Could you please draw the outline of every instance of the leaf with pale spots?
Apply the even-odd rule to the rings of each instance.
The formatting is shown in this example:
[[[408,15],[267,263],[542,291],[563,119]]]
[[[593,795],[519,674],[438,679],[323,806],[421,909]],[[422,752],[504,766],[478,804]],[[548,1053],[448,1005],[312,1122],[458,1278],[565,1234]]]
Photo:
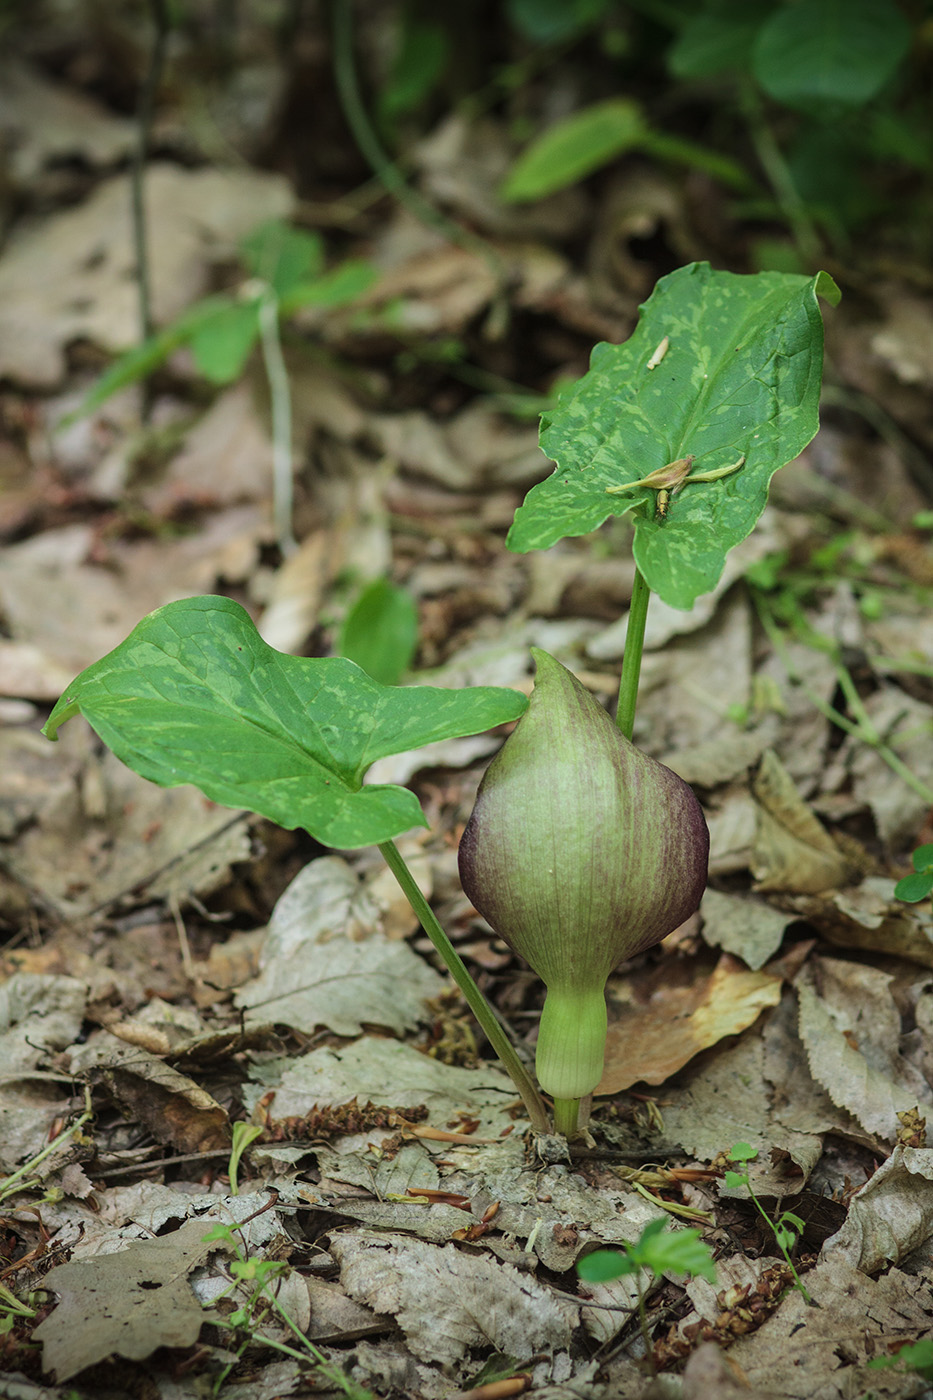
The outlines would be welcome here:
[[[599,344],[593,352],[590,369],[542,419],[541,447],[558,467],[548,479],[532,488],[516,515],[507,542],[517,552],[547,548],[563,537],[587,534],[611,516],[633,512],[635,561],[650,586],[671,606],[687,609],[719,580],[728,551],[750,533],[765,506],[772,474],[799,454],[817,432],[824,334],[818,296],[836,305],[840,293],[830,277],[766,272],[751,276],[715,271],[706,263],[692,263],[659,281],[630,339],[621,345]],[[738,463],[742,465],[711,480],[686,480],[662,515],[656,515],[657,492],[646,485],[620,494],[617,489],[689,456],[697,478]]]
[[[53,741],[61,724],[80,712],[119,759],[142,776],[166,788],[190,782],[221,805],[252,810],[291,830],[300,826],[327,846],[351,848],[382,842],[414,826],[426,825],[419,803],[410,790],[391,784],[363,785],[364,773],[375,760],[445,739],[478,733],[519,717],[528,702],[521,694],[504,688],[476,687],[457,691],[425,686],[395,687],[378,684],[349,659],[293,657],[274,650],[260,636],[246,609],[224,597],[206,596],[174,602],[146,616],[117,648],[81,673],[57,703],[43,731]]]

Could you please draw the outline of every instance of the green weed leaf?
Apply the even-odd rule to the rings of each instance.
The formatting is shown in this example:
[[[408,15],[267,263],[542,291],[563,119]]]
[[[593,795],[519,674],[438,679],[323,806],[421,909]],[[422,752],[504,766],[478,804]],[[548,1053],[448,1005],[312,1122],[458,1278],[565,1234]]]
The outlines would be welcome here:
[[[197,368],[211,381],[218,384],[227,384],[238,378],[259,335],[259,301],[255,298],[244,300],[229,298],[226,303],[217,307],[214,314],[202,320],[196,327],[190,339],[190,346]]]
[[[634,558],[650,587],[671,605],[686,610],[719,580],[728,551],[750,533],[765,506],[771,475],[800,452],[817,432],[823,337],[818,294],[835,304],[839,290],[824,272],[812,277],[769,272],[746,276],[712,270],[708,263],[694,263],[660,279],[631,338],[622,345],[598,344],[589,370],[542,420],[541,447],[559,465],[552,476],[532,489],[516,514],[507,542],[517,552],[546,548],[563,537],[587,534],[613,515],[634,513]],[[714,481],[686,481],[663,518],[655,518],[657,491],[645,486],[618,495],[607,492],[690,455],[695,475],[745,461],[741,468]]]
[[[757,36],[753,52],[753,67],[756,79],[769,95],[791,107],[805,107],[828,102],[860,106],[875,96],[900,63],[910,45],[910,27],[899,6],[891,0],[808,0],[804,3],[778,6]]]
[[[286,297],[298,284],[320,275],[324,266],[324,245],[320,234],[296,228],[277,220],[272,220],[255,229],[240,242],[240,249],[244,263],[252,275],[269,284],[279,299]]]
[[[391,122],[402,115],[415,109],[424,101],[436,86],[443,74],[450,58],[450,43],[448,35],[442,25],[430,20],[420,20],[403,11],[401,18],[401,41],[396,53],[388,81],[379,96],[379,112],[384,122]]]
[[[287,315],[304,306],[337,307],[350,303],[367,291],[378,280],[378,273],[374,265],[364,259],[348,259],[311,281],[296,283],[280,300],[280,311],[282,315]]]
[[[715,1284],[716,1270],[709,1248],[702,1242],[699,1231],[695,1229],[669,1230],[667,1220],[659,1219],[648,1223],[636,1244],[624,1246],[624,1253],[605,1250],[595,1251],[580,1260],[577,1267],[580,1278],[588,1282],[604,1282],[647,1269],[658,1279],[667,1272],[705,1277]]]
[[[558,122],[528,146],[515,163],[500,190],[500,197],[511,203],[538,199],[577,182],[626,151],[641,144],[646,131],[639,105],[630,99],[618,98],[591,105]]]
[[[246,611],[228,598],[207,596],[174,602],[148,615],[116,649],[81,673],[56,705],[42,733],[53,740],[61,724],[80,712],[120,759],[143,777],[166,787],[192,782],[211,800],[230,807],[251,809],[289,829],[301,827],[326,845],[346,849],[382,842],[412,827],[426,824],[416,797],[396,785],[362,785],[365,772],[377,758],[409,750],[435,740],[476,733],[520,716],[528,701],[508,689],[481,687],[456,691],[430,687],[386,688],[345,658],[304,659],[279,653],[263,641]]]
[[[700,7],[688,17],[667,55],[667,66],[672,75],[679,78],[705,78],[728,72],[740,72],[749,65],[752,44],[764,18],[771,12],[771,6],[756,0],[728,0],[725,4],[715,7]]]
[[[376,579],[365,587],[355,601],[344,620],[337,647],[339,654],[355,662],[372,678],[385,685],[396,685],[410,664],[417,645],[418,621],[417,609],[411,595],[386,579]]]
[[[758,1150],[745,1142],[739,1142],[734,1145],[731,1150],[729,1156],[729,1160],[736,1162],[745,1162],[754,1160],[758,1155]]]
[[[923,873],[933,872],[933,843],[926,843],[917,848],[913,853],[912,858],[912,862],[915,871]]]
[[[927,898],[933,890],[933,873],[919,872],[904,877],[895,884],[894,895],[898,900],[911,903],[917,903]]]

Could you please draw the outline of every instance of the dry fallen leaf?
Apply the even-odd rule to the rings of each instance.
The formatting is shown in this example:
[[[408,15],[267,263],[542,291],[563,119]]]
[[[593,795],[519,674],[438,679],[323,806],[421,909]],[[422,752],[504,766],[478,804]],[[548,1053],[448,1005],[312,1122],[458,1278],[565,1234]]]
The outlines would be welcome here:
[[[933,1120],[930,1088],[920,1072],[899,1053],[901,1018],[891,992],[892,976],[871,967],[820,957],[803,969],[797,981],[800,1037],[806,1048],[812,1077],[823,1086],[835,1104],[848,1110],[869,1132],[888,1142],[894,1142],[898,1128],[897,1113],[918,1105],[923,1115]]]
[[[437,1246],[396,1235],[353,1231],[333,1237],[330,1248],[341,1264],[341,1282],[351,1297],[380,1313],[395,1315],[414,1354],[422,1359],[452,1365],[462,1360],[470,1348],[484,1346],[526,1362],[539,1351],[552,1352],[567,1348],[580,1313],[576,1305],[552,1289],[511,1266],[460,1251],[455,1245]]]
[[[84,1047],[77,1047],[73,1055],[73,1063],[91,1071],[105,1086],[132,1120],[144,1124],[155,1139],[184,1153],[227,1149],[230,1142],[230,1129],[226,1111],[206,1090],[141,1047],[127,1045],[115,1036],[103,1033]]]
[[[122,175],[101,183],[81,205],[17,227],[0,258],[0,373],[34,387],[54,387],[66,369],[65,348],[77,339],[87,339],[108,350],[123,350],[138,339],[139,310],[132,239],[129,176]],[[168,323],[208,289],[209,264],[265,219],[287,217],[294,200],[285,178],[248,170],[187,169],[165,163],[148,166],[145,189],[150,252],[153,313],[157,324]]]
[[[774,752],[770,749],[763,756],[753,789],[758,808],[758,821],[753,858],[753,871],[759,890],[798,893],[816,893],[845,884],[850,874],[849,862],[798,793],[792,779]]]
[[[701,1051],[751,1025],[765,1007],[776,1005],[780,999],[782,978],[766,971],[751,971],[725,953],[710,975],[706,962],[694,961],[681,970],[680,985],[671,985],[672,971],[668,962],[649,973],[610,979],[608,986],[609,1020],[604,1073],[596,1095],[615,1094],[637,1082],[661,1084]]]
[[[209,1317],[193,1294],[186,1276],[211,1253],[224,1248],[223,1243],[203,1243],[210,1226],[197,1219],[161,1238],[133,1243],[118,1252],[57,1266],[44,1278],[44,1286],[61,1296],[57,1308],[33,1331],[33,1339],[43,1343],[43,1370],[54,1372],[59,1383],[113,1354],[141,1361],[160,1346],[188,1347],[197,1341],[203,1322]]]
[[[823,1256],[828,1259],[841,1258],[863,1273],[871,1274],[891,1263],[895,1265],[933,1238],[933,1149],[896,1146],[893,1152],[852,1199],[845,1225],[823,1246]]]

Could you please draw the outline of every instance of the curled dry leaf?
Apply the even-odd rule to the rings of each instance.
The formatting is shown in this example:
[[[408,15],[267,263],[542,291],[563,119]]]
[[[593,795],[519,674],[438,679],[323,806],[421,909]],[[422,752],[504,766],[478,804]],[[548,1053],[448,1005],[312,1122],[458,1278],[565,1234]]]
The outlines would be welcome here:
[[[782,978],[766,970],[752,971],[725,953],[710,975],[706,963],[692,963],[692,977],[685,985],[671,986],[669,966],[649,978],[638,974],[622,979],[612,979],[609,984],[609,1022],[604,1075],[595,1093],[600,1095],[617,1093],[637,1082],[661,1084],[701,1051],[753,1024],[763,1009],[780,1001]]]

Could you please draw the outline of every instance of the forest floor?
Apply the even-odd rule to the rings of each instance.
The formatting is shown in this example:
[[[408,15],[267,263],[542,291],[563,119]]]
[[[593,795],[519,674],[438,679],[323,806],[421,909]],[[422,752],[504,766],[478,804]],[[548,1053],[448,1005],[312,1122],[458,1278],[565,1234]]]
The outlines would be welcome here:
[[[257,348],[226,385],[209,384],[183,346],[150,378],[69,419],[110,359],[139,336],[128,163],[138,136],[132,115],[94,95],[92,41],[67,34],[8,58],[0,127],[10,149],[10,235],[0,255],[0,622],[0,1394],[22,1400],[297,1396],[486,1397],[909,1397],[931,1392],[916,1366],[872,1367],[933,1330],[933,979],[931,905],[894,899],[915,847],[933,840],[933,290],[921,270],[826,256],[844,300],[828,310],[823,426],[810,447],[777,475],[759,528],[730,555],[721,583],[688,613],[651,601],[635,741],[695,786],[711,828],[710,888],[689,923],[610,977],[607,1065],[587,1137],[563,1154],[531,1135],[520,1104],[375,851],[326,852],[307,836],[210,803],[194,787],[159,788],[123,768],[79,719],[52,746],[39,732],[61,690],[153,609],[187,595],[222,593],[245,604],[272,646],[299,655],[327,655],[362,581],[387,574],[416,600],[419,644],[408,680],[531,688],[531,645],[559,657],[602,702],[614,703],[634,572],[627,520],[537,554],[509,553],[504,534],[527,489],[551,470],[537,443],[537,414],[556,380],[583,374],[594,342],[626,340],[657,277],[697,258],[743,272],[743,227],[710,179],[627,158],[592,182],[526,205],[501,206],[492,193],[514,148],[504,121],[449,115],[409,154],[409,184],[471,236],[458,243],[370,183],[342,128],[335,154],[316,156],[318,188],[270,153],[270,114],[314,105],[323,149],[339,124],[321,93],[255,64],[263,99],[200,112],[174,90],[158,106],[146,187],[154,323],[165,327],[206,293],[245,281],[236,246],[264,219],[290,221],[376,273],[349,305],[298,310],[282,327],[295,464],[294,551],[278,547],[267,367]],[[502,730],[380,762],[379,780],[412,785],[431,823],[400,842],[446,930],[531,1064],[544,989],[471,908],[457,881],[457,843]],[[654,1219],[698,1228],[715,1259],[716,1281],[669,1271],[584,1284],[574,1266],[597,1245],[633,1246]],[[726,1185],[735,1148],[749,1185]]]

